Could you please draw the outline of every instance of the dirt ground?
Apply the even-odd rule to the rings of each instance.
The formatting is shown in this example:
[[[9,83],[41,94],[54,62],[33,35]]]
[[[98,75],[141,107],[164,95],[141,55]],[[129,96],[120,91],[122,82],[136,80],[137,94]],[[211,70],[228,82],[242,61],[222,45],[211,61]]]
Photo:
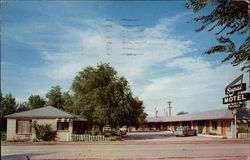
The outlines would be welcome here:
[[[100,160],[144,160],[155,159],[164,160],[162,159],[171,160],[188,160],[192,159],[197,160],[247,160],[250,156],[250,140],[238,140],[222,139],[207,137],[196,136],[192,137],[175,137],[171,134],[168,134],[164,132],[149,132],[145,133],[131,133],[124,137],[124,141],[102,142],[60,142],[38,143],[3,143],[1,147],[1,158],[4,160],[26,160],[25,156],[28,155],[33,160]]]

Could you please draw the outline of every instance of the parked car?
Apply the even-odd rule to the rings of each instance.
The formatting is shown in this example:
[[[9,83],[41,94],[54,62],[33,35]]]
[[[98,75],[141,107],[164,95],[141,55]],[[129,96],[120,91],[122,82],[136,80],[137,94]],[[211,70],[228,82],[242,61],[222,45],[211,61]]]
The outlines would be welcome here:
[[[187,126],[185,127],[180,127],[176,129],[173,133],[176,137],[183,136],[196,136],[197,134],[196,130],[191,129],[191,128]]]
[[[128,131],[128,130],[127,126],[123,126],[119,129],[120,135],[126,135]]]
[[[103,132],[105,136],[113,136],[118,135],[117,130],[109,125],[107,125],[103,127]]]

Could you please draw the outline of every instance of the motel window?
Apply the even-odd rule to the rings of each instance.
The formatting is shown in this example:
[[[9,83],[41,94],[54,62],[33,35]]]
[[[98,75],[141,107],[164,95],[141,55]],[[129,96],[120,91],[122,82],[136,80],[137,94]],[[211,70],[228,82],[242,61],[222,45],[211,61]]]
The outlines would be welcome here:
[[[68,130],[69,128],[69,122],[57,122],[57,130]]]
[[[212,124],[212,130],[217,130],[217,121],[213,121]]]
[[[17,120],[16,123],[16,130],[17,134],[31,134],[31,120]]]

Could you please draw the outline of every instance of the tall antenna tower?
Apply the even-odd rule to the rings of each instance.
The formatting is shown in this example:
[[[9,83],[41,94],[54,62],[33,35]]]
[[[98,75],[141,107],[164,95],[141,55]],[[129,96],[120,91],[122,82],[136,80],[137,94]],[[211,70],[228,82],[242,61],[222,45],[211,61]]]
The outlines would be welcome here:
[[[169,106],[168,105],[169,112],[169,116],[171,116],[171,108],[172,110],[171,103],[173,102],[169,101],[167,102]]]

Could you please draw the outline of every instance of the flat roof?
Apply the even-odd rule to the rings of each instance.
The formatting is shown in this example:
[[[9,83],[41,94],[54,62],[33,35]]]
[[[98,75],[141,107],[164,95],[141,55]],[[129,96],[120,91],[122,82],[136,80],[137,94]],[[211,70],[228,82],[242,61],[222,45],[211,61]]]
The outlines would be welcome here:
[[[167,117],[148,117],[146,118],[146,122],[150,123],[165,122],[172,122],[189,121],[207,120],[230,119],[234,119],[234,114],[233,116],[232,110],[222,109],[218,109],[220,110],[214,110],[202,112],[192,113],[183,115],[179,115]],[[250,114],[248,113],[246,114],[243,115],[245,116],[240,116],[243,114],[239,114],[239,118],[249,119],[250,118]]]

